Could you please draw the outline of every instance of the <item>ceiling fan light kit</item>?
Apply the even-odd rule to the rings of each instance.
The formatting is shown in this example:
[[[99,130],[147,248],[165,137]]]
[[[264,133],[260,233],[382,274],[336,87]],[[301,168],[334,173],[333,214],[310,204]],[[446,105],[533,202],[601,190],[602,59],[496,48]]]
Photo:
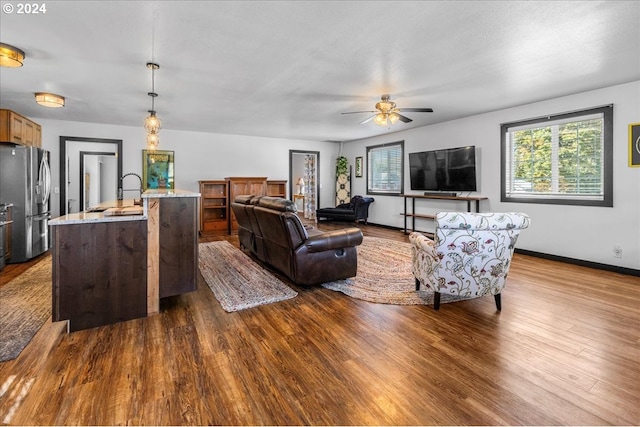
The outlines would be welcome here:
[[[8,44],[0,43],[0,66],[13,68],[22,67],[25,56],[25,54],[22,50]]]
[[[376,114],[360,122],[360,124],[366,124],[372,120],[377,125],[383,127],[390,126],[400,121],[407,124],[413,120],[399,113],[402,112],[433,112],[432,108],[397,108],[396,103],[391,101],[389,93],[381,96],[381,101],[375,104],[376,111],[364,111],[346,112],[341,114],[375,113]]]
[[[399,119],[399,118],[398,114],[394,113],[389,114],[385,113],[380,113],[375,116],[373,120],[375,124],[376,124],[383,127],[385,126],[389,126],[395,124]]]

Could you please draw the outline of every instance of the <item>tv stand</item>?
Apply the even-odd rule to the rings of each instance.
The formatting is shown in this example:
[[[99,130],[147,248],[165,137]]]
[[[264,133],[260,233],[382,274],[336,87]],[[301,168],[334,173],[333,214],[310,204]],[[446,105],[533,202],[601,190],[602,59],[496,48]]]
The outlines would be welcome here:
[[[458,193],[452,192],[430,191],[426,191],[425,193],[424,191],[424,196],[439,196],[456,197]]]
[[[437,194],[413,195],[403,194],[404,200],[404,214],[400,214],[404,216],[404,233],[409,234],[407,219],[411,217],[412,221],[411,231],[415,231],[415,222],[416,218],[421,219],[428,219],[433,220],[437,216],[428,214],[422,214],[416,213],[416,199],[421,200],[427,199],[428,200],[467,201],[467,212],[472,212],[472,202],[475,202],[475,212],[480,212],[480,201],[489,199],[486,197],[462,197],[446,195],[444,194],[456,194],[454,193],[445,193],[437,192]],[[407,201],[411,198],[411,210],[409,213]],[[433,234],[430,231],[429,234]]]

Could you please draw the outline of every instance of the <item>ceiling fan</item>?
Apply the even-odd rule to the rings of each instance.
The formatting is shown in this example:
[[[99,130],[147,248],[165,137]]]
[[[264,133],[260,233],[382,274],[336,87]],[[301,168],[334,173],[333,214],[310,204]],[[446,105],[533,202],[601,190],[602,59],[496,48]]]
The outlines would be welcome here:
[[[360,124],[365,124],[372,120],[379,126],[389,126],[394,124],[399,120],[407,124],[413,120],[399,113],[402,112],[433,112],[433,109],[429,108],[397,108],[395,102],[390,101],[390,94],[385,94],[381,96],[381,101],[374,105],[377,110],[365,111],[345,112],[341,114],[377,113],[360,122]]]

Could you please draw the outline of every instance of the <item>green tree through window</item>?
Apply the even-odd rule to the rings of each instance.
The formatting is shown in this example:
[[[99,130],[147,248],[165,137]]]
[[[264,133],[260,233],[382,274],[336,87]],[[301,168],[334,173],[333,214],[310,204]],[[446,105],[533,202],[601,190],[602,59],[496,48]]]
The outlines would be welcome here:
[[[367,148],[367,194],[402,194],[403,190],[403,179],[404,141],[368,147]]]
[[[612,206],[612,153],[612,106],[607,106],[589,110],[506,124],[502,124],[502,201],[573,204]]]

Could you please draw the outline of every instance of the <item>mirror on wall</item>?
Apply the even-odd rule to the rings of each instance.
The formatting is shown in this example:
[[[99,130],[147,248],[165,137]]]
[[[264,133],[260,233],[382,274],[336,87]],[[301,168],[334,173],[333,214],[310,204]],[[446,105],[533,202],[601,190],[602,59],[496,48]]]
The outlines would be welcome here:
[[[115,200],[117,195],[118,180],[122,173],[122,140],[97,138],[60,136],[60,215],[83,211],[89,206],[94,206],[103,201]]]
[[[289,194],[298,207],[299,214],[309,219],[315,219],[315,213],[320,204],[320,178],[319,174],[320,166],[320,153],[317,151],[306,151],[290,150],[289,167]]]
[[[86,152],[84,151],[80,153],[80,172],[79,181],[81,184],[79,204],[81,210],[86,210],[101,203],[117,199],[117,162],[116,153],[108,152]]]

